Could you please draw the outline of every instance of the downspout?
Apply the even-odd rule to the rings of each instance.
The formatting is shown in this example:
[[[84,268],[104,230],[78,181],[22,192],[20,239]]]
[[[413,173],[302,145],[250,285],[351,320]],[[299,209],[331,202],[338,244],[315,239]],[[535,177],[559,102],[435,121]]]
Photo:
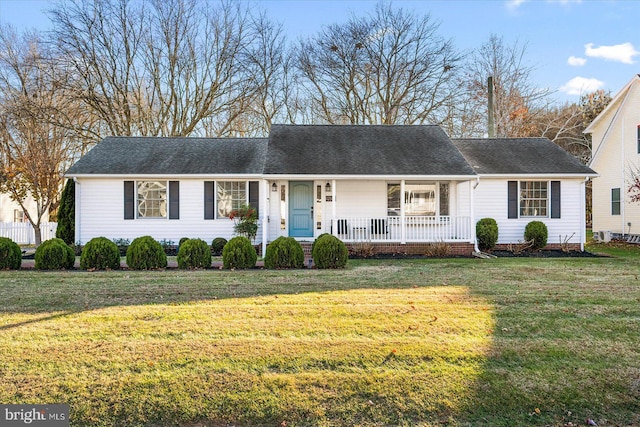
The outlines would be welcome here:
[[[585,178],[581,185],[581,210],[582,214],[580,230],[581,230],[580,243],[580,251],[583,252],[586,241],[586,184],[590,179],[590,177],[585,177]]]
[[[621,132],[621,171],[620,194],[620,203],[621,225],[622,236],[624,240],[625,234],[625,214],[626,194],[624,182],[625,182],[625,150],[625,119],[624,114],[621,119],[621,123],[622,127]]]
[[[75,227],[74,234],[74,243],[80,243],[81,230],[81,226],[80,207],[81,199],[80,194],[81,196],[80,188],[81,190],[80,184],[76,176],[74,176],[73,179],[75,186],[75,206],[74,210],[75,220],[74,229]]]

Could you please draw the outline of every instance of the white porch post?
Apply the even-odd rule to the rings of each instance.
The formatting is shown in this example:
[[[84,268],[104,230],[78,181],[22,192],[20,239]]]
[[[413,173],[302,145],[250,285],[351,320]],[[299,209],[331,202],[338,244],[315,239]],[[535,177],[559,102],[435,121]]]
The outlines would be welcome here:
[[[401,230],[401,244],[406,244],[407,234],[406,226],[405,205],[405,180],[401,180],[400,185],[400,208]]]
[[[337,237],[337,232],[336,209],[336,181],[334,178],[331,182],[332,209],[331,230],[333,235]]]
[[[269,188],[269,184],[268,180],[264,179],[262,181],[262,191],[260,192],[261,198],[260,203],[262,207],[262,256],[264,257],[266,253],[268,234],[269,206],[269,200],[268,196]]]

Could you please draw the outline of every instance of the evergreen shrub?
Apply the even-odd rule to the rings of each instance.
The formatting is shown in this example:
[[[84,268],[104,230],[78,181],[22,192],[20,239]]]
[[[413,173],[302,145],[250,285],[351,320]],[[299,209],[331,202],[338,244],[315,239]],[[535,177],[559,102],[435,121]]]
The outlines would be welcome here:
[[[272,242],[267,246],[266,253],[264,260],[265,268],[270,269],[277,269],[300,268],[304,268],[304,252],[301,245],[294,238],[281,236]]]
[[[533,249],[540,249],[546,246],[548,237],[548,231],[547,227],[543,222],[539,221],[530,221],[525,228],[525,232],[524,237],[527,242],[533,240]]]
[[[312,257],[317,268],[324,269],[331,269],[344,268],[346,265],[348,257],[348,250],[345,244],[341,240],[334,236],[329,234],[325,234],[318,237],[314,243],[312,250]]]
[[[139,270],[166,268],[167,264],[167,256],[161,244],[150,236],[143,236],[134,239],[128,247],[126,254],[126,262],[129,268]]]
[[[250,240],[243,236],[237,236],[228,241],[228,242],[224,247],[222,253],[224,268],[235,269],[241,269],[252,268],[255,266],[257,259],[257,254]]]
[[[35,268],[42,270],[50,270],[69,269],[73,268],[75,261],[75,254],[72,248],[65,243],[62,239],[54,238],[41,243],[37,248],[35,254]]]
[[[80,261],[80,269],[93,269],[97,270],[116,269],[120,268],[120,253],[116,244],[105,237],[96,237],[87,242],[82,251]]]
[[[10,239],[5,237],[0,237],[0,270],[11,269],[20,269],[21,265],[22,257],[22,253],[19,245],[14,242]]]
[[[220,237],[213,239],[211,246],[211,251],[213,256],[218,256],[222,255],[223,249],[227,242],[227,239]]]
[[[189,239],[180,244],[180,245],[177,257],[178,267],[182,269],[207,268],[211,267],[211,263],[212,259],[210,247],[206,242],[200,239]]]
[[[478,246],[480,250],[489,250],[493,249],[496,245],[499,235],[497,222],[492,218],[483,218],[477,222],[476,227],[476,235]]]

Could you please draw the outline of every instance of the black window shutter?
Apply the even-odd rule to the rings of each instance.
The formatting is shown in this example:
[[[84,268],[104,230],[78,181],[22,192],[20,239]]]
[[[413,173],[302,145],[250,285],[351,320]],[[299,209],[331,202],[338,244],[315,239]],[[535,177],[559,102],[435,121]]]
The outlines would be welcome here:
[[[508,218],[518,218],[518,181],[508,181]]]
[[[135,197],[134,185],[134,181],[124,181],[124,220],[131,220],[135,218],[135,211],[134,207],[135,207],[134,201]]]
[[[255,209],[257,214],[258,212],[259,214],[259,181],[250,181],[249,184],[249,205]]]
[[[180,215],[179,200],[180,200],[179,191],[179,181],[169,181],[169,219],[179,219]]]
[[[214,219],[214,210],[215,202],[214,191],[214,187],[215,181],[204,181],[204,219]]]
[[[561,218],[561,188],[560,181],[551,181],[551,218]]]

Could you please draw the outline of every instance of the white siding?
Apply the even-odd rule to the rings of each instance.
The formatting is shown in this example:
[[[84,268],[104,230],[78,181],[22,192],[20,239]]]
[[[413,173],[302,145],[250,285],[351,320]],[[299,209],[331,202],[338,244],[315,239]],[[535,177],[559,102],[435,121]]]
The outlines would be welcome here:
[[[640,203],[631,203],[628,191],[631,171],[636,170],[640,164],[640,156],[637,145],[637,130],[640,123],[640,85],[637,81],[629,89],[629,93],[625,102],[618,101],[622,109],[615,115],[618,108],[612,109],[594,128],[592,133],[594,152],[599,148],[591,166],[599,175],[593,182],[593,231],[609,231],[620,233],[640,234]],[[623,201],[620,215],[611,215],[611,188],[619,188]]]
[[[582,230],[581,188],[584,180],[576,179],[570,179],[561,180],[561,218],[528,218],[508,219],[508,179],[496,179],[482,178],[475,192],[475,219],[474,224],[479,220],[487,217],[495,219],[498,224],[499,235],[498,244],[516,243],[524,240],[524,231],[526,226],[530,221],[537,220],[544,222],[548,229],[548,244],[560,243],[573,234],[568,243],[580,243],[584,230]]]
[[[0,222],[14,222],[14,211],[17,210],[22,212],[22,208],[20,207],[19,203],[11,199],[10,195],[7,193],[0,193]],[[23,202],[26,208],[35,220],[37,212],[37,206],[35,200],[31,197],[27,197]],[[43,222],[48,222],[49,217],[47,211],[41,220]],[[27,221],[26,216],[24,221]]]
[[[142,219],[124,220],[124,179],[81,179],[76,187],[76,202],[80,215],[76,219],[76,233],[79,233],[77,240],[84,244],[93,237],[103,236],[112,239],[132,239],[144,235],[150,235],[157,240],[164,239],[174,241],[176,245],[182,237],[200,238],[210,243],[215,237],[223,237],[229,240],[233,235],[233,221],[227,218],[211,220],[204,220],[204,179],[180,179],[180,220],[160,219]],[[257,231],[256,243],[261,242],[261,230]]]

